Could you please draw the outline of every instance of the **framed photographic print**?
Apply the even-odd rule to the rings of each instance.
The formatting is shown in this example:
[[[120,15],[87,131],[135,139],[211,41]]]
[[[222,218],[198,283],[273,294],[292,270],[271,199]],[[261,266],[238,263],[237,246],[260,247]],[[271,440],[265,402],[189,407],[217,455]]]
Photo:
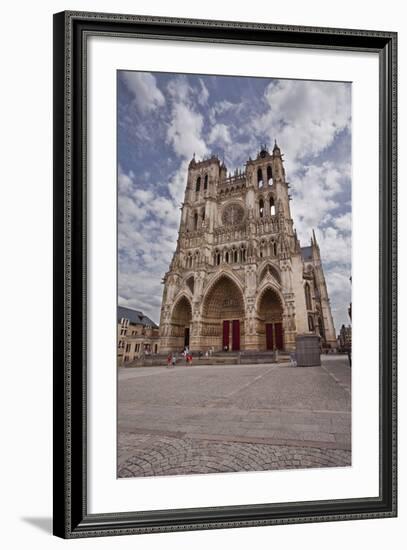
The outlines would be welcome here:
[[[54,19],[54,534],[67,538],[396,516],[396,34],[391,32],[286,26],[63,11]]]

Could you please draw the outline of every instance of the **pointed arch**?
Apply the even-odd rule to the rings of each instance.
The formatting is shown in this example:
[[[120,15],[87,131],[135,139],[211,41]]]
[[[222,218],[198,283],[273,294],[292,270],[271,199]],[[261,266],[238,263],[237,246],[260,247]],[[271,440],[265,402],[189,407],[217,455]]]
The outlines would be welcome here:
[[[171,312],[171,317],[173,320],[174,316],[179,319],[185,311],[190,313],[190,317],[192,317],[192,304],[189,297],[185,292],[181,292],[176,298],[173,305]]]
[[[171,312],[170,330],[171,346],[174,350],[182,350],[185,346],[189,344],[190,332],[190,328],[192,320],[192,308],[191,301],[183,291],[174,302],[174,305]]]
[[[232,274],[223,272],[215,277],[209,284],[204,294],[202,302],[202,313],[204,317],[215,319],[220,319],[223,317],[231,319],[244,317],[244,297],[241,285]]]
[[[270,309],[270,304],[274,304],[276,306],[275,309],[278,310],[280,316],[282,316],[284,308],[284,301],[282,296],[278,289],[276,289],[272,284],[266,284],[259,293],[257,300],[257,310],[258,314],[263,313],[268,316]]]
[[[279,270],[274,264],[270,263],[267,263],[262,265],[259,272],[260,273],[259,280],[259,281],[263,281],[264,279],[267,275],[269,273],[278,284],[279,285],[281,285],[281,275]]]
[[[239,290],[242,295],[244,294],[244,289],[240,280],[232,271],[230,267],[225,266],[225,270],[223,267],[222,271],[216,274],[210,279],[205,288],[203,293],[204,295],[202,302],[203,302],[205,298],[210,291],[213,286],[215,286],[220,279],[225,277],[231,280],[231,282],[235,284]]]
[[[265,281],[261,283],[258,289],[258,293],[256,301],[256,311],[260,310],[259,309],[259,305],[265,293],[269,290],[275,293],[278,298],[279,302],[281,305],[283,312],[285,308],[285,304],[283,296],[279,287],[277,284],[271,281]]]

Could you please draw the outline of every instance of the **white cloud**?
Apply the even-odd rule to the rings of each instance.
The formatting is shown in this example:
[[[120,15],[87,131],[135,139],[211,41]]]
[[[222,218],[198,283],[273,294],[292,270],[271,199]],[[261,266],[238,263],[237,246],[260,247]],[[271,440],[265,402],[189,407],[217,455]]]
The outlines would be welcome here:
[[[183,200],[187,179],[188,167],[189,161],[184,159],[181,163],[179,168],[174,174],[170,180],[168,186],[171,197],[178,203],[182,202]]]
[[[209,152],[201,134],[203,126],[203,116],[193,110],[184,103],[177,103],[173,105],[172,114],[172,119],[167,131],[167,142],[173,146],[174,150],[179,156],[190,159],[194,152],[200,158]]]
[[[270,144],[277,137],[280,146],[287,155],[287,165],[291,171],[298,167],[298,161],[319,153],[332,144],[338,132],[350,127],[351,119],[351,96],[350,85],[346,83],[285,80],[271,82],[267,88],[265,94],[267,109],[263,116],[256,117],[252,123],[255,130],[269,136]]]
[[[352,228],[352,217],[351,212],[348,212],[338,217],[334,220],[334,225],[340,230],[346,232],[351,232]]]
[[[349,282],[349,278],[351,274],[351,213],[346,211],[350,205],[344,205],[341,201],[344,189],[350,184],[348,167],[331,162],[325,162],[320,165],[309,165],[300,173],[295,174],[292,186],[293,200],[291,204],[291,209],[298,235],[303,247],[309,244],[312,229],[314,229],[320,249],[331,305],[336,331],[338,331],[341,325],[349,323],[347,309],[351,300],[351,288]]]
[[[203,79],[199,77],[199,86],[193,87],[189,85],[187,77],[184,75],[178,75],[169,81],[167,87],[167,91],[170,97],[177,102],[180,102],[188,104],[192,104],[196,101],[199,105],[204,106],[208,103],[209,95],[209,91]]]
[[[188,103],[190,99],[193,94],[193,89],[189,85],[186,76],[182,75],[178,75],[171,80],[170,81],[167,86],[167,91],[169,95],[173,100],[177,102]]]
[[[317,238],[320,248],[323,261],[327,263],[334,263],[340,266],[344,266],[349,267],[351,263],[351,238],[350,234],[344,235],[334,228],[332,227],[328,227],[324,229],[320,229],[316,231]]]
[[[320,165],[307,165],[302,172],[296,174],[292,186],[293,200],[291,204],[292,213],[293,213],[298,234],[301,240],[308,240],[311,229],[328,222],[332,217],[332,212],[341,206],[338,200],[338,196],[343,190],[345,184],[348,183],[346,179],[347,170],[331,162],[326,161]]]
[[[150,73],[123,71],[122,73],[122,77],[128,89],[134,96],[134,102],[140,112],[145,113],[153,110],[166,104],[164,96],[157,86],[155,77]]]
[[[203,105],[207,104],[209,97],[209,92],[203,80],[201,79],[199,79],[200,85],[201,85],[201,89],[200,94],[198,91],[198,101],[200,105]]]
[[[216,143],[223,147],[230,146],[232,142],[229,129],[225,124],[220,123],[214,126],[211,131],[208,138],[208,141],[211,145]]]
[[[161,280],[167,269],[173,253],[176,240],[180,213],[178,205],[174,200],[165,197],[156,193],[154,188],[146,188],[141,186],[133,172],[124,173],[119,166],[118,226],[119,268],[119,304],[141,309],[154,320],[158,323],[162,292]]]

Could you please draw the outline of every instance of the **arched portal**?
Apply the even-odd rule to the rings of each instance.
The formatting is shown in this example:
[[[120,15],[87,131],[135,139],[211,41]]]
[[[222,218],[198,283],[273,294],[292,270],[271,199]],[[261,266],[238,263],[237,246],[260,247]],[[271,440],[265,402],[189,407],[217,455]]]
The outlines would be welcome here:
[[[267,288],[260,297],[257,314],[258,325],[257,330],[259,338],[259,349],[264,350],[284,350],[284,339],[282,319],[283,319],[283,308],[279,296],[275,290],[271,288]]]
[[[202,337],[208,347],[214,347],[215,350],[232,350],[236,351],[244,348],[244,304],[242,292],[237,284],[229,276],[225,275],[219,278],[214,285],[210,287],[203,301],[202,318]]]
[[[171,332],[172,346],[174,350],[182,351],[185,346],[189,346],[190,340],[190,328],[192,317],[192,309],[189,300],[183,295],[176,304],[173,310],[171,320]]]

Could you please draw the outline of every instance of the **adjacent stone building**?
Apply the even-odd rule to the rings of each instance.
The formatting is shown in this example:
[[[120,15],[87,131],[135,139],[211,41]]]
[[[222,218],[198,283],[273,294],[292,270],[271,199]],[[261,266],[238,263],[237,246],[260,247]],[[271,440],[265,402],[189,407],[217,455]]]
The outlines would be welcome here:
[[[350,325],[345,327],[344,323],[341,327],[337,340],[338,346],[338,350],[341,351],[350,351],[352,347],[352,329]]]
[[[181,351],[187,344],[192,351],[221,350],[294,350],[296,334],[315,333],[320,334],[322,347],[336,347],[336,337],[318,243],[313,231],[310,246],[301,247],[291,218],[289,184],[286,180],[281,151],[276,143],[271,154],[264,146],[253,160],[246,161],[245,169],[228,176],[226,166],[215,156],[199,161],[192,159],[189,166],[176,249],[168,271],[165,275],[160,324],[160,352]]]
[[[158,326],[148,317],[140,311],[124,307],[118,306],[117,311],[118,329],[118,364],[120,365],[133,361],[138,358],[158,352],[159,334]]]

